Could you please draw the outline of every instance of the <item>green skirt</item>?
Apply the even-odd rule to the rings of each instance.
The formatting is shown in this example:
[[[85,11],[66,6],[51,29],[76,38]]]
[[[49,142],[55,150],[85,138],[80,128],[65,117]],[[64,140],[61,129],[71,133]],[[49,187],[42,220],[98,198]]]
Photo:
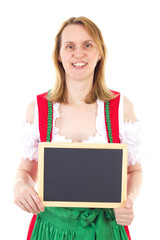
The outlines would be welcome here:
[[[44,212],[38,214],[36,220],[32,234],[31,240],[128,240],[128,238],[124,227],[119,225],[116,223],[114,213],[112,209],[105,209],[73,208],[64,208],[46,207]]]

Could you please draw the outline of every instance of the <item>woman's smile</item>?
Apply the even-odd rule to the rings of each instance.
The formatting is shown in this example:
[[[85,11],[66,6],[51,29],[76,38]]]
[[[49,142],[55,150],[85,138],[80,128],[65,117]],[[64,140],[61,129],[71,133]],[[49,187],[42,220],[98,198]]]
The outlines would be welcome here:
[[[73,67],[76,69],[83,69],[87,64],[87,62],[79,61],[80,62],[76,62],[72,63]]]

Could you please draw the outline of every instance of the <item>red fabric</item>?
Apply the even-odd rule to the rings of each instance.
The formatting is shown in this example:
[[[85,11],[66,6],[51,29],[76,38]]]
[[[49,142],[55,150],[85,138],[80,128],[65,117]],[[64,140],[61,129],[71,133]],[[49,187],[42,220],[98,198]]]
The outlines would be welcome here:
[[[31,238],[32,233],[36,220],[36,215],[33,215],[33,216],[30,223],[27,237],[27,240],[30,240]]]
[[[119,95],[116,98],[109,101],[110,117],[111,127],[112,131],[113,143],[120,143],[119,134],[119,106],[120,94],[118,92],[112,91],[114,94]],[[105,123],[106,129],[108,140],[109,143],[109,139],[108,130],[106,116],[105,107],[106,103],[104,103],[104,107]]]
[[[39,121],[39,126],[40,138],[41,142],[46,142],[47,134],[47,130],[48,114],[48,108],[47,93],[44,93],[37,96],[38,111]]]
[[[115,92],[113,93],[119,95],[114,99],[109,102],[110,114],[111,127],[112,131],[113,143],[120,143],[119,134],[119,108],[120,94],[117,92]]]
[[[131,240],[131,238],[128,226],[125,226],[125,230],[128,237],[128,240]]]

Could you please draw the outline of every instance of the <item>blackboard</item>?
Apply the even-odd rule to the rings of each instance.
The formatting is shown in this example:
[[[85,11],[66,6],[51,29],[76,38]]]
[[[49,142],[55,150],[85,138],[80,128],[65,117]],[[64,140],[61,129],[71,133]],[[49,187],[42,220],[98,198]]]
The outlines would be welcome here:
[[[123,206],[126,198],[127,176],[127,146],[123,144],[95,144],[67,143],[39,143],[39,156],[38,179],[38,193],[45,206],[79,207],[116,207]]]

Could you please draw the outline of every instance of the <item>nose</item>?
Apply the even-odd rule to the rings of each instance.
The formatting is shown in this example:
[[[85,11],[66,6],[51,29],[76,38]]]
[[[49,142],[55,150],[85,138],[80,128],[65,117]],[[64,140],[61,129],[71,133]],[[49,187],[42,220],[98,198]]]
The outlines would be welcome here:
[[[74,53],[73,53],[75,58],[83,58],[85,54],[83,49],[81,47],[77,47],[74,51]]]

